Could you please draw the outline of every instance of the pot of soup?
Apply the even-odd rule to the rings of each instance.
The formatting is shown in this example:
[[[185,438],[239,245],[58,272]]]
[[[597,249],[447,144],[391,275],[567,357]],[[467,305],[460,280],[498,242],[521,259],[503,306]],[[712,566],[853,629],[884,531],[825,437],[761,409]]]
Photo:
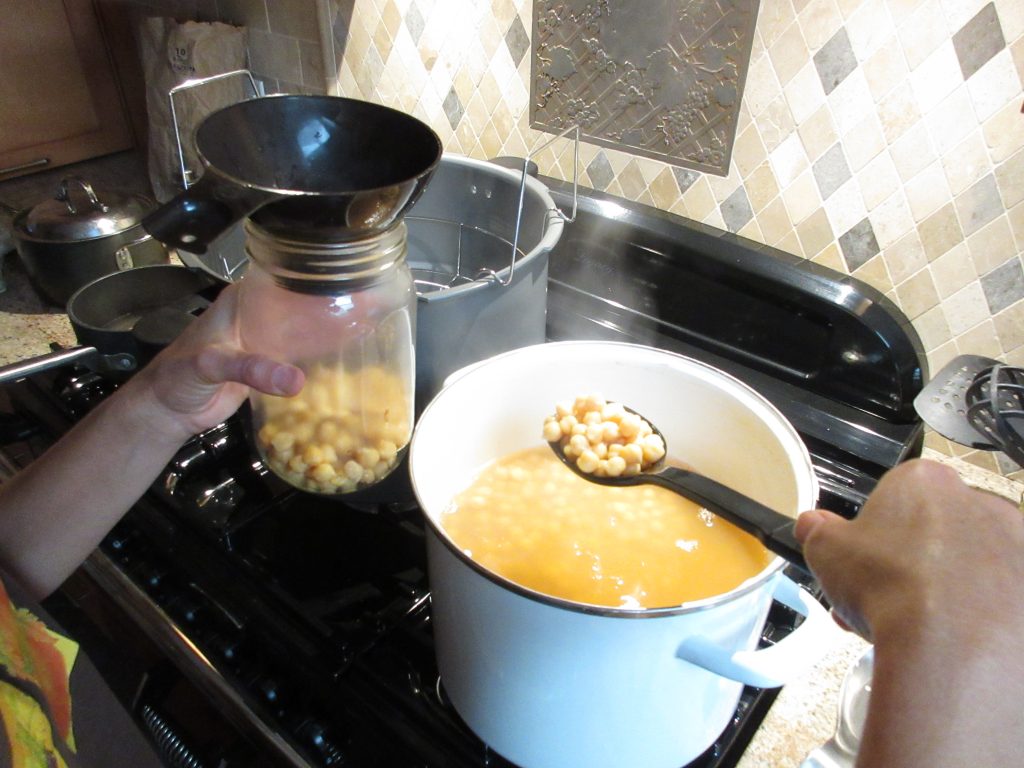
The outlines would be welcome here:
[[[664,489],[651,487],[609,488],[585,481],[557,462],[541,435],[544,418],[561,402],[594,393],[640,412],[664,432],[670,457],[793,516],[817,503],[817,485],[807,450],[791,425],[769,402],[737,379],[692,359],[640,345],[592,341],[570,341],[530,346],[499,355],[453,374],[422,413],[409,450],[412,483],[427,520],[427,548],[437,662],[444,691],[468,726],[502,756],[526,768],[639,766],[673,768],[691,762],[713,744],[732,718],[744,685],[778,686],[819,659],[832,623],[822,605],[782,573],[785,563],[744,533]],[[757,649],[761,632],[774,599],[806,616],[800,626],[772,648]]]

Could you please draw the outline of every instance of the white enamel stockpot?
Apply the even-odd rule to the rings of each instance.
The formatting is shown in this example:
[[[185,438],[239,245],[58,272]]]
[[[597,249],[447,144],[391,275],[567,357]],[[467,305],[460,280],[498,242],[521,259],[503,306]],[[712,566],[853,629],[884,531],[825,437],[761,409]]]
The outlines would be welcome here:
[[[817,487],[808,453],[792,427],[774,407],[740,381],[692,359],[643,346],[606,342],[572,341],[538,345],[507,352],[454,373],[421,415],[410,449],[411,481],[428,522],[427,549],[437,661],[444,690],[467,725],[497,753],[525,768],[676,768],[693,760],[713,744],[732,718],[744,685],[778,686],[819,659],[831,624],[824,607],[780,572],[786,562],[776,559],[758,575],[726,594],[668,609],[634,610],[589,606],[538,594],[482,569],[448,539],[439,521],[448,503],[487,464],[517,450],[541,444],[541,423],[557,402],[594,392],[624,403],[651,419],[665,433],[671,455],[779,510],[795,514],[816,504]],[[769,649],[756,649],[773,598],[807,616],[795,631]]]

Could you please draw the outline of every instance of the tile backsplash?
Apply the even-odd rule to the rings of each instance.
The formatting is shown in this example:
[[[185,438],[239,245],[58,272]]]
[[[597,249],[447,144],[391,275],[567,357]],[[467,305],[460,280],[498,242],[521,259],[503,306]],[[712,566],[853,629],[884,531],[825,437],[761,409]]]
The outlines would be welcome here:
[[[1024,1],[1002,0],[761,0],[727,174],[710,174],[590,143],[580,144],[581,183],[725,229],[856,276],[888,295],[902,308],[923,340],[932,373],[960,353],[981,354],[1024,367]],[[447,150],[480,158],[531,153],[551,137],[530,127],[532,0],[219,0],[199,5],[207,16],[259,27],[250,51],[254,69],[279,90],[323,91],[384,103],[415,115],[437,130]],[[929,433],[928,446],[1019,479],[1024,473],[1001,454],[969,450]],[[574,173],[572,141],[560,138],[534,156],[543,174],[568,179]],[[643,0],[570,0],[545,6],[579,9],[599,5],[611,13],[644,13]]]

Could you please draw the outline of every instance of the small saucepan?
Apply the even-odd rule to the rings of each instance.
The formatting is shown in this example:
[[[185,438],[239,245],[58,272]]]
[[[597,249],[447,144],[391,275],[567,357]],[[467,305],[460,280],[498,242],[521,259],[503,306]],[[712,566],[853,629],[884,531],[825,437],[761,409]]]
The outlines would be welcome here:
[[[0,367],[0,384],[64,365],[75,363],[114,377],[129,374],[143,365],[179,334],[190,321],[207,307],[225,284],[201,271],[173,265],[152,265],[106,275],[77,290],[67,304],[67,314],[80,345]]]
[[[250,216],[264,231],[293,238],[316,241],[350,239],[382,231],[393,225],[418,197],[442,157],[441,141],[432,129],[414,117],[378,104],[340,97],[299,95],[278,95],[238,102],[209,115],[196,130],[195,145],[205,170],[199,181],[146,217],[142,225],[155,238],[178,249],[199,254],[245,216]]]

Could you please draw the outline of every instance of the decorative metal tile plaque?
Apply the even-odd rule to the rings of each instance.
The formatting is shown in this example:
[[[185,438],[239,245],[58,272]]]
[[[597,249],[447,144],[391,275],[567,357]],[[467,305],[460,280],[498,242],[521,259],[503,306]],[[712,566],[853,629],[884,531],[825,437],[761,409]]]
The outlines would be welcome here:
[[[578,123],[583,140],[709,173],[727,176],[758,11],[758,0],[534,0],[530,119],[532,127],[557,134]]]

